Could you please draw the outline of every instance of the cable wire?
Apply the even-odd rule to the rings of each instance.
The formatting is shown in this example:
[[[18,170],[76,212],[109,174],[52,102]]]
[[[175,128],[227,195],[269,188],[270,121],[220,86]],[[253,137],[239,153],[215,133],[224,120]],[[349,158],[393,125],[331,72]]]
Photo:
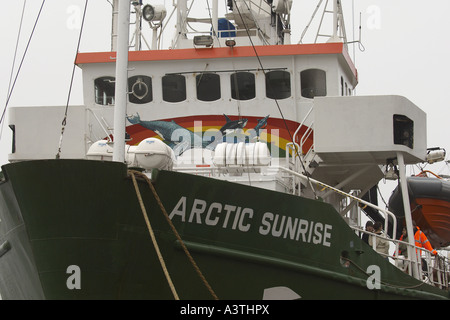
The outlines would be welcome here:
[[[19,41],[23,24],[23,20],[26,4],[26,0],[24,0],[22,11],[19,28],[16,43],[13,60],[11,68],[10,76],[7,93],[9,94],[11,90],[12,78],[13,78],[14,68],[16,60],[18,48]],[[1,122],[0,136],[0,140],[1,138],[3,131],[4,122]]]
[[[76,68],[76,58],[78,54],[80,46],[82,35],[87,9],[88,4],[89,0],[86,0],[82,19],[81,24],[80,32],[79,34],[76,52],[74,61],[73,66],[71,78],[68,94],[67,100],[66,104],[64,117],[61,124],[62,126],[61,131],[60,142],[59,140],[58,150],[56,155],[56,159],[59,159],[60,157],[61,150],[62,146],[62,141],[67,121],[68,110],[71,93],[73,85],[74,76]]]
[[[16,74],[14,81],[8,94],[4,109],[2,115],[0,119],[0,123],[2,123],[4,119],[9,102],[13,92],[20,72],[25,58],[29,48],[32,39],[38,22],[44,5],[46,0],[43,0],[37,16],[32,30],[29,38],[23,55]]]

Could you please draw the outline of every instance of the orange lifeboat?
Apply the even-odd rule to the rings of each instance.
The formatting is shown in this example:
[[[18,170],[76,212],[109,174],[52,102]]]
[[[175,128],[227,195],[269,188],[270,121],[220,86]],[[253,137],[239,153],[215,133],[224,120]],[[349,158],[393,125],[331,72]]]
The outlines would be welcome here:
[[[429,171],[424,171],[416,176],[407,178],[408,190],[412,215],[412,218],[428,238],[432,246],[436,249],[448,246],[450,245],[450,182]],[[403,203],[400,185],[393,192],[389,200],[389,210],[393,212],[399,219],[398,224],[401,229],[404,224],[404,216]],[[429,178],[428,174],[435,175]]]

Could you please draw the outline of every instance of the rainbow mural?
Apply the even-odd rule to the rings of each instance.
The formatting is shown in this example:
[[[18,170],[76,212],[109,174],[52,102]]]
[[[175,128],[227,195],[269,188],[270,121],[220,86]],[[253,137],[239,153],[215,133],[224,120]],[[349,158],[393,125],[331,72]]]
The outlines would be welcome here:
[[[160,139],[173,148],[182,141],[189,141],[190,147],[199,146],[213,150],[216,144],[223,141],[230,142],[247,142],[262,141],[267,143],[273,155],[277,152],[280,157],[284,157],[286,150],[286,144],[292,141],[292,137],[299,126],[297,122],[277,118],[265,117],[253,117],[230,115],[208,115],[181,117],[177,118],[148,121],[141,119],[138,114],[127,117],[128,121],[132,125],[128,125],[126,129],[127,133],[130,137],[129,145],[138,145],[143,139],[154,137]],[[306,153],[312,146],[312,133],[303,145],[302,153]],[[308,128],[303,125],[296,137],[296,142],[299,143],[303,135]]]

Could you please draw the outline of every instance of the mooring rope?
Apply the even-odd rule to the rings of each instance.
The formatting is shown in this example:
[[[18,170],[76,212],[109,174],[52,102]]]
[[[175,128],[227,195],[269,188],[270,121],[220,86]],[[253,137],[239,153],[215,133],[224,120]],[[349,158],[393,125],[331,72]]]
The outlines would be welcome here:
[[[212,288],[206,279],[195,261],[180,236],[172,222],[159,196],[150,179],[144,174],[138,171],[132,170],[128,170],[128,173],[131,175],[138,199],[146,222],[150,232],[155,249],[158,247],[154,234],[151,228],[150,222],[138,187],[135,175],[141,177],[146,181],[154,196],[161,210],[173,233],[174,233],[182,248],[198,275],[207,289],[215,300],[219,300],[217,296]],[[164,262],[164,260],[158,248],[157,252],[159,259],[168,280],[169,284],[172,290],[173,284],[171,280]],[[173,287],[173,293],[176,289]],[[178,296],[176,299],[178,300]]]
[[[149,231],[149,233],[160,263],[173,295],[175,300],[179,300],[179,297],[174,286],[169,273],[165,264],[164,258],[163,258],[161,253],[148,217],[139,189],[135,176],[133,172],[131,172],[131,176],[136,192],[141,209]]]

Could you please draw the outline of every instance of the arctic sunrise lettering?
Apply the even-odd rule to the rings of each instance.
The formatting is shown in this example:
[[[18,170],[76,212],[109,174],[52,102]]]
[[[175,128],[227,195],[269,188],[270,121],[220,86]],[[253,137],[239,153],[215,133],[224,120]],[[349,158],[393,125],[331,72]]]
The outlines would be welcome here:
[[[259,233],[263,235],[271,234],[272,236],[277,237],[290,238],[288,239],[299,241],[301,235],[301,241],[306,243],[321,244],[329,248],[331,244],[330,242],[332,225],[324,224],[318,222],[310,221],[303,219],[294,218],[268,212],[265,212],[262,219],[262,224],[259,229]]]
[[[195,199],[189,214],[188,217],[188,222],[194,222],[198,224],[204,223],[210,226],[216,226],[222,220],[220,224],[223,228],[231,227],[233,229],[237,228],[241,231],[245,232],[249,230],[250,226],[248,220],[253,217],[253,210],[248,208],[244,208],[228,205],[223,205],[220,203],[214,202],[208,207],[207,202],[199,199]],[[186,222],[186,197],[181,197],[178,203],[172,211],[169,216],[171,220],[175,214],[181,217],[181,221]],[[205,216],[203,220],[202,222],[202,216]]]
[[[208,204],[205,200],[199,199],[194,199],[192,205],[188,207],[186,196],[181,198],[170,213],[170,219],[179,219],[183,222],[199,224],[204,224],[208,226],[217,226],[243,232],[249,231],[252,225],[256,224],[258,229],[258,233],[264,236],[269,236],[297,241],[330,247],[332,226],[324,223],[297,218],[292,217],[270,212],[264,212],[261,216],[260,221],[256,221],[258,216],[252,208],[243,207],[215,202]]]

